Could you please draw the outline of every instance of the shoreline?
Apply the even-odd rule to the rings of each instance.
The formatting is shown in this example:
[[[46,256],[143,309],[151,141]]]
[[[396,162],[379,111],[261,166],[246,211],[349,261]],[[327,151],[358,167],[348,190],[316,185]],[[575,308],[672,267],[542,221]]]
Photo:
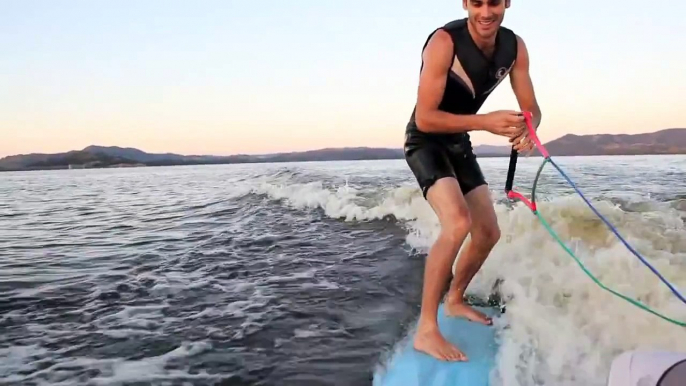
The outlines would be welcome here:
[[[123,169],[160,167],[195,166],[224,165],[269,164],[292,163],[333,162],[368,161],[376,161],[403,160],[403,157],[384,157],[362,158],[349,157],[349,158],[315,159],[279,159],[275,160],[261,159],[240,161],[194,162],[154,162],[147,164],[139,162],[125,163],[119,163],[114,165],[87,167],[80,165],[73,165],[67,166],[61,165],[53,167],[42,167],[28,168],[6,169],[0,168],[0,172],[25,172],[63,170]],[[600,154],[578,155],[551,155],[555,158],[596,157],[607,157],[662,156],[686,156],[686,153],[630,153],[626,154]],[[485,154],[481,155],[477,154],[477,158],[509,158],[510,154]],[[529,157],[541,157],[540,154],[533,153]],[[528,158],[526,156],[520,156],[523,158]]]

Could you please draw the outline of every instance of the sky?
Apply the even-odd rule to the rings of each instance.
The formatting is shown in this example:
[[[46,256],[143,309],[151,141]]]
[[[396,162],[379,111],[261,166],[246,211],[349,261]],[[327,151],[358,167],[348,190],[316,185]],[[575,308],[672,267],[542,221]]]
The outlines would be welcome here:
[[[253,154],[349,146],[402,147],[404,131],[416,99],[422,45],[431,31],[447,22],[467,16],[459,0],[214,0],[180,1],[0,0],[0,155],[69,151],[93,144],[135,147],[150,152],[174,152],[182,154]],[[580,134],[650,132],[672,127],[686,127],[686,110],[681,92],[686,89],[683,67],[686,53],[683,43],[686,2],[592,1],[513,0],[503,23],[526,41],[530,56],[530,72],[544,117],[538,135],[545,142],[569,133]],[[479,112],[519,108],[508,80],[499,86]],[[506,145],[507,139],[483,132],[472,132],[473,144]]]

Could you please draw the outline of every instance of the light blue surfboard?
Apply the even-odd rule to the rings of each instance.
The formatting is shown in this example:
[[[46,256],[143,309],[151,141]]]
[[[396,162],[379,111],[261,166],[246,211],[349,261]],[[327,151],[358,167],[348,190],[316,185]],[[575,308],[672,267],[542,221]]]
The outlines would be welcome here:
[[[446,317],[441,303],[438,314],[439,327],[445,338],[452,343],[457,345],[468,357],[468,362],[451,362],[441,361],[412,348],[413,336],[403,341],[402,345],[383,368],[374,375],[373,386],[488,386],[491,372],[495,364],[495,359],[498,348],[494,326],[488,326],[461,318]],[[498,309],[490,308],[474,307],[492,318],[500,313]]]

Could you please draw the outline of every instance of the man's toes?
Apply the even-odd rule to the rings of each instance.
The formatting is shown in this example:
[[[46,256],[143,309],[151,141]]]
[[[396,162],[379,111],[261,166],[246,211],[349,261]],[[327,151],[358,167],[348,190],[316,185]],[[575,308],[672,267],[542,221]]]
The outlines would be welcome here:
[[[476,310],[472,310],[474,311],[474,318],[478,321],[484,324],[490,325],[492,323],[492,319],[491,318],[486,316],[485,314],[480,312]]]
[[[461,352],[460,351],[457,355],[457,360],[462,361],[466,361],[466,359],[467,359],[465,354]]]
[[[450,353],[446,350],[440,350],[438,353],[439,359],[445,361],[451,360],[450,359]]]
[[[463,354],[459,349],[452,347],[451,346],[449,354],[449,358],[453,361],[461,360],[462,356],[463,358]]]

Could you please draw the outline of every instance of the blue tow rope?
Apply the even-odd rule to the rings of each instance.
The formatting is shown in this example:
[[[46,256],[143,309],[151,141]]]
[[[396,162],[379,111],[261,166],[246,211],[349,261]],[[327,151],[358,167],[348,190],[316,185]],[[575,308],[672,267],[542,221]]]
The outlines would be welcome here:
[[[602,288],[638,307],[676,325],[686,327],[686,322],[679,321],[665,316],[657,312],[637,301],[609,288],[599,281],[584,265],[561,239],[541,215],[536,206],[536,187],[542,170],[546,163],[551,163],[573,188],[576,192],[592,210],[639,260],[645,265],[686,305],[686,298],[649,263],[621,236],[617,230],[590,202],[567,175],[552,159],[547,151],[538,138],[531,122],[531,113],[525,111],[524,115],[529,133],[531,138],[544,158],[543,162],[538,169],[533,185],[531,199],[530,201],[520,193],[513,190],[513,182],[518,154],[514,147],[511,153],[505,188],[506,193],[508,198],[521,200],[537,217],[546,229],[561,246],[577,263],[586,274],[598,285]]]
[[[686,298],[669,282],[665,279],[661,273],[648,262],[621,236],[617,230],[590,202],[566,174],[550,157],[548,160],[568,182],[577,193],[593,211],[609,228],[630,251],[660,279],[663,283],[667,285],[676,296],[686,305]]]

